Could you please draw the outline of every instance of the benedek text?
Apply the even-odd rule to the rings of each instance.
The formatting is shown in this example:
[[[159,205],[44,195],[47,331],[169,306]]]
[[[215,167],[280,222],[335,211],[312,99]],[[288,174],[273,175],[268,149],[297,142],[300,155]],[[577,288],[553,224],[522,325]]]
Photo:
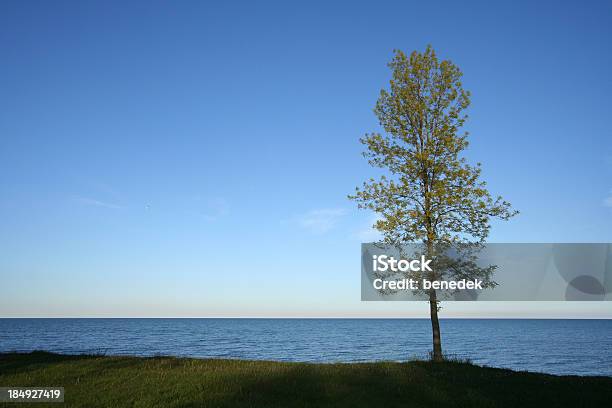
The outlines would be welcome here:
[[[450,280],[452,281],[438,280],[432,281],[425,279],[419,282],[418,280],[412,279],[389,280],[389,281],[378,278],[373,281],[373,285],[376,290],[428,290],[432,289],[439,290],[448,290],[483,289],[482,285],[483,281],[478,279],[470,280],[463,279],[458,281]]]

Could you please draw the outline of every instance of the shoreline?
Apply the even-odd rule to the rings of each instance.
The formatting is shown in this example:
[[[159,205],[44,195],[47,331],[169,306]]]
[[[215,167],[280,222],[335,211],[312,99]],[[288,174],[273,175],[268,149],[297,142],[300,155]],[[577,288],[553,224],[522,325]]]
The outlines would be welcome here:
[[[224,361],[248,363],[303,365],[314,366],[341,366],[391,364],[407,365],[412,364],[437,364],[426,357],[422,358],[414,356],[405,360],[375,360],[353,361],[297,361],[266,359],[254,359],[231,357],[203,357],[162,354],[139,355],[135,354],[112,354],[103,352],[97,353],[66,353],[43,350],[22,351],[14,350],[8,351],[0,351],[0,361],[6,357],[11,358],[25,356],[47,356],[59,359],[65,358],[70,359],[97,359],[104,358],[115,359],[119,358],[148,360],[153,359],[167,359],[201,361]],[[521,370],[505,367],[501,367],[477,363],[465,358],[445,354],[445,360],[440,364],[462,364],[484,369],[490,369],[506,371],[519,374],[531,374],[558,377],[601,378],[607,378],[612,379],[612,375],[582,374],[559,374],[542,371],[526,370]]]

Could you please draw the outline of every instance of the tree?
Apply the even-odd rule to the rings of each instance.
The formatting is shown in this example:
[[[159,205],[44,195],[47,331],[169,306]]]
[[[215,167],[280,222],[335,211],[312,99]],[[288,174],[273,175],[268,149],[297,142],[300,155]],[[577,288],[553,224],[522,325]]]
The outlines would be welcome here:
[[[388,64],[393,73],[388,88],[381,91],[374,110],[385,133],[368,133],[359,140],[368,148],[363,154],[372,166],[385,169],[387,174],[377,179],[372,178],[362,184],[350,198],[358,203],[358,207],[376,211],[381,218],[373,225],[383,236],[382,242],[393,245],[420,242],[430,258],[435,258],[438,248],[472,248],[483,244],[490,231],[490,220],[494,218],[505,220],[519,213],[500,197],[493,198],[480,178],[481,164],[470,165],[462,155],[468,144],[468,133],[460,131],[467,118],[464,112],[470,103],[470,93],[464,90],[461,83],[462,71],[449,60],[439,61],[433,48],[429,45],[423,54],[414,50],[408,58],[402,51],[395,51],[393,60]],[[433,361],[443,360],[438,312],[440,300],[435,290],[430,290],[428,294],[433,340]],[[464,276],[476,273],[486,277],[490,287],[496,284],[489,279],[494,268],[477,269],[447,268],[444,272],[439,266],[430,273],[430,280],[438,280],[443,273]]]

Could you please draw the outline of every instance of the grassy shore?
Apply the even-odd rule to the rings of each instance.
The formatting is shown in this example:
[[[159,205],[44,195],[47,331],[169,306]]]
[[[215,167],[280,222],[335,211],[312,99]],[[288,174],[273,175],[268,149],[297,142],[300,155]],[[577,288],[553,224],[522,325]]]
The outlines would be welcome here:
[[[152,358],[60,355],[42,352],[25,354],[0,354],[0,386],[64,386],[66,406],[83,407],[398,407],[583,407],[609,406],[612,399],[612,377],[555,376],[481,367],[465,363],[449,362],[442,363],[420,362],[396,363],[390,362],[355,364],[312,364],[210,359],[206,360],[163,357]],[[62,405],[37,403],[32,406]],[[15,403],[14,406],[25,407],[25,403]]]

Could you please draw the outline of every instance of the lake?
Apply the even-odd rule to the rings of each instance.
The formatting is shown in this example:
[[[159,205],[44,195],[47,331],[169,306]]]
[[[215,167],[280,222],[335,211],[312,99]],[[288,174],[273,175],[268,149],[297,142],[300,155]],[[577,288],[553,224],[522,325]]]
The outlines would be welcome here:
[[[399,361],[426,357],[431,347],[430,321],[425,319],[154,319],[119,318],[115,319],[6,319],[0,319],[0,352],[43,350],[66,354],[83,353],[101,353],[109,355],[131,355],[142,356],[165,355],[205,358],[227,358],[265,360],[318,362],[358,362],[388,360]],[[467,358],[476,364],[557,374],[600,375],[612,376],[612,320],[473,319],[443,319],[441,323],[444,352],[460,358]]]

